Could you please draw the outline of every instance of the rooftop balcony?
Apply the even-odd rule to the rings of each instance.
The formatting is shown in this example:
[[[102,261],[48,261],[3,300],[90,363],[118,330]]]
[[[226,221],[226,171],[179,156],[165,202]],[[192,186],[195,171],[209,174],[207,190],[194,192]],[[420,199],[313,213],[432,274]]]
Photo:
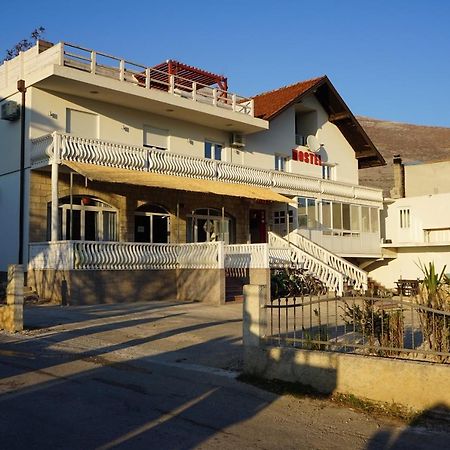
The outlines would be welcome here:
[[[180,63],[170,61],[151,67],[75,45],[62,42],[54,45],[39,40],[36,46],[0,66],[0,91],[15,88],[17,80],[25,78],[27,86],[33,85],[56,91],[145,110],[183,120],[205,124],[209,121],[211,126],[230,131],[248,133],[268,129],[268,122],[254,117],[253,100],[228,91],[226,78]]]
[[[198,179],[210,180],[268,188],[291,195],[323,195],[325,198],[381,207],[382,203],[382,191],[377,189],[289,173],[252,167],[177,154],[167,151],[123,144],[94,139],[90,139],[54,132],[53,134],[40,137],[32,141],[31,158],[32,167],[36,168],[48,165],[55,157],[57,161],[69,161],[109,167],[170,175]]]

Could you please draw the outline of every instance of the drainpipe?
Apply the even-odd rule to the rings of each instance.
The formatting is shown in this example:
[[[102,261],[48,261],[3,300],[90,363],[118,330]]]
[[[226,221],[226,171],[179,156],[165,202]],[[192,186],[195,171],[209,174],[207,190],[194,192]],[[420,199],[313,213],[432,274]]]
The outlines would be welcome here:
[[[24,207],[25,175],[24,170],[25,148],[25,133],[26,91],[25,80],[18,80],[17,85],[17,89],[21,94],[21,113],[20,120],[21,118],[20,141],[20,170],[19,193],[19,238],[18,261],[19,265],[23,264],[23,252],[24,230]]]

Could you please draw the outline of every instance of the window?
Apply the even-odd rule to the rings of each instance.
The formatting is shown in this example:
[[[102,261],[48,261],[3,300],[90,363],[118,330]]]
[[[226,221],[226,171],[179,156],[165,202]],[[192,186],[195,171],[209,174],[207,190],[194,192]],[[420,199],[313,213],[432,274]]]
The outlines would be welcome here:
[[[59,200],[59,239],[66,240],[112,241],[117,241],[117,210],[98,199],[88,196],[73,196],[70,204],[70,197],[65,197]],[[51,212],[49,204],[48,211],[48,225],[50,222]]]
[[[342,206],[342,210],[343,230],[345,231],[350,231],[351,229],[350,207],[350,204],[343,203]]]
[[[169,243],[169,235],[170,217],[168,212],[161,206],[145,204],[135,210],[135,242],[158,243]]]
[[[370,232],[370,211],[369,207],[366,207],[362,206],[361,209],[361,220],[362,224],[361,231],[364,232]]]
[[[273,216],[273,221],[274,225],[285,224],[286,222],[286,212],[285,210],[281,210],[279,211],[274,211]],[[289,219],[289,224],[293,224],[293,212],[291,209],[288,211]]]
[[[316,201],[314,198],[310,198],[298,197],[298,227],[301,228],[314,229],[317,227]]]
[[[322,178],[328,180],[335,180],[336,178],[336,167],[333,165],[322,163]]]
[[[205,208],[194,210],[188,218],[187,237],[189,242],[207,242],[224,241],[225,245],[233,241],[234,227],[234,220],[225,214],[222,218],[222,213],[219,209]]]
[[[68,108],[66,116],[66,132],[77,136],[89,138],[98,138],[98,115],[91,113],[76,110]]]
[[[371,232],[374,233],[378,233],[379,229],[379,212],[377,208],[370,208],[370,214],[371,228]]]
[[[275,159],[275,170],[280,171],[285,171],[286,169],[286,163],[287,159],[285,156],[276,154],[274,157]]]
[[[323,201],[322,204],[322,224],[325,230],[324,229],[324,234],[331,234],[332,223],[331,214],[331,202],[327,201]]]
[[[218,161],[222,160],[222,154],[223,146],[222,144],[205,141],[204,152],[204,156],[205,158],[214,160]]]
[[[410,209],[408,208],[403,208],[399,210],[400,220],[400,228],[404,229],[409,228],[410,228]]]
[[[359,232],[360,230],[360,207],[356,205],[352,205],[350,206],[351,224],[351,231],[354,232]]]
[[[143,129],[143,145],[146,147],[155,148],[161,150],[167,150],[168,146],[168,134],[169,134],[168,130],[158,128],[150,126],[145,125]]]
[[[333,220],[332,224],[333,224],[332,228],[334,229],[341,230],[342,228],[342,204],[340,203],[333,202],[332,205],[332,220]]]

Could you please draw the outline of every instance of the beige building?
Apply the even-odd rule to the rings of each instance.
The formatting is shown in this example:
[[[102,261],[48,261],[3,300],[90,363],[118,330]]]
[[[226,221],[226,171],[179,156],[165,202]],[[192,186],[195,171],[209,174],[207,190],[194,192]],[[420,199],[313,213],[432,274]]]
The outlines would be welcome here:
[[[227,78],[171,60],[149,67],[70,44],[38,42],[36,46],[0,66],[1,132],[0,208],[2,212],[0,270],[21,259],[28,267],[29,277],[44,296],[76,302],[126,300],[131,296],[154,295],[167,298],[225,301],[226,274],[240,271],[247,277],[250,270],[290,263],[294,260],[319,273],[327,273],[328,287],[341,293],[345,280],[364,288],[368,275],[349,262],[379,258],[381,191],[358,185],[358,168],[384,164],[382,158],[326,76],[248,98],[229,92]],[[24,174],[21,221],[20,173]],[[20,151],[22,141],[25,154],[21,172]]]

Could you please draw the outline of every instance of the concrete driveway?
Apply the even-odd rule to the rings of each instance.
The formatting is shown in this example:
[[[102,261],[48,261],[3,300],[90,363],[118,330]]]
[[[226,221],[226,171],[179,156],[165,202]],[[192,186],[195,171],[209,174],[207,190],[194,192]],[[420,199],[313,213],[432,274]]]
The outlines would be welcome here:
[[[266,449],[331,448],[444,448],[450,442],[448,433],[403,427],[345,408],[339,407],[326,400],[276,395],[237,381],[235,377],[242,364],[241,335],[241,305],[209,307],[202,304],[163,303],[79,307],[26,307],[25,324],[30,331],[14,335],[0,333],[0,447],[11,449],[89,449],[93,448],[172,449],[203,448],[221,449],[262,448]]]

